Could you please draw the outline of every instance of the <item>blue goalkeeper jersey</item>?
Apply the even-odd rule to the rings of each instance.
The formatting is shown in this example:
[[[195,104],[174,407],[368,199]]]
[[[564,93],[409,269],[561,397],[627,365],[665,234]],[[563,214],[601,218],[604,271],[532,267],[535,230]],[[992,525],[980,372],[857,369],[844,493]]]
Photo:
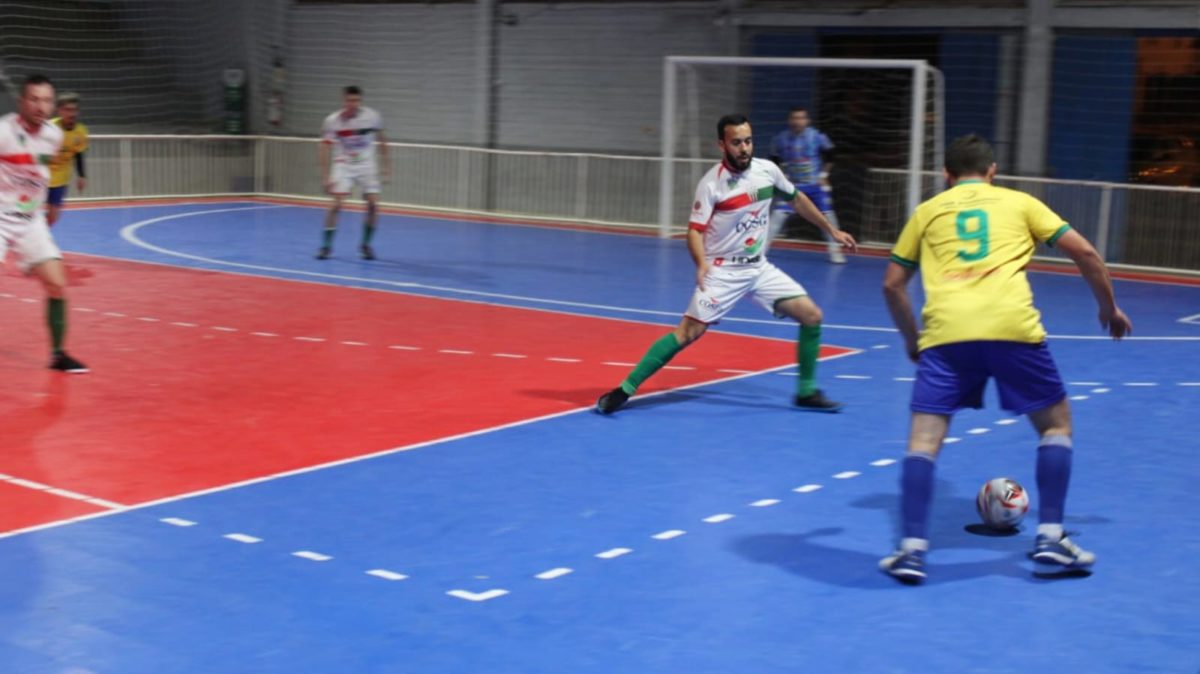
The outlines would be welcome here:
[[[797,187],[818,184],[822,167],[821,152],[832,150],[835,144],[825,135],[811,126],[798,134],[787,129],[775,136],[771,142],[769,153],[771,157],[777,157],[785,176]]]

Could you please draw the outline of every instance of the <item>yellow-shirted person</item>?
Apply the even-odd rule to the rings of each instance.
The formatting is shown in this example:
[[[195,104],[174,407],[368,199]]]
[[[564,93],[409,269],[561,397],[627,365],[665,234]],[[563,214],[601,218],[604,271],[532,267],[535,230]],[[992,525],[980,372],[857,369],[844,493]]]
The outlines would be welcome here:
[[[79,121],[80,99],[78,94],[65,92],[57,98],[57,117],[50,121],[63,130],[63,142],[60,150],[51,161],[50,166],[51,173],[47,198],[47,221],[50,226],[54,225],[58,218],[72,178],[72,173],[76,174],[76,189],[82,193],[86,186],[86,178],[84,154],[88,147],[89,139],[87,126]]]
[[[881,570],[905,583],[922,583],[936,460],[953,414],[962,408],[982,408],[984,387],[990,378],[996,380],[1001,407],[1017,415],[1028,415],[1040,438],[1036,461],[1039,521],[1032,560],[1035,574],[1059,575],[1089,573],[1096,556],[1065,537],[1062,521],[1072,462],[1071,412],[1065,389],[1045,341],[1046,336],[1025,270],[1039,242],[1056,247],[1076,264],[1098,303],[1100,325],[1118,340],[1133,329],[1128,317],[1118,308],[1106,265],[1092,245],[1042,202],[1028,194],[991,185],[996,172],[992,147],[979,136],[971,135],[956,139],[945,152],[945,176],[950,188],[919,206],[898,237],[885,275],[884,292],[890,314],[917,369],[910,405],[912,414],[908,451],[901,470],[901,539],[898,551],[880,561]],[[919,269],[926,294],[919,329],[906,287]]]

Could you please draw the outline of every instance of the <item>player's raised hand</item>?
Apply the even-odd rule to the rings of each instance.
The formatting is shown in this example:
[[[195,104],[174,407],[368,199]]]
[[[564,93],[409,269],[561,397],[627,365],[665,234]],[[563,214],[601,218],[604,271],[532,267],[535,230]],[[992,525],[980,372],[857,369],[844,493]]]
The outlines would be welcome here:
[[[1114,306],[1110,312],[1102,310],[1099,316],[1101,326],[1115,339],[1120,339],[1127,335],[1132,333],[1132,322],[1118,307]]]
[[[836,242],[853,251],[857,251],[857,243],[854,237],[850,234],[842,230],[837,230],[832,233],[832,236]]]

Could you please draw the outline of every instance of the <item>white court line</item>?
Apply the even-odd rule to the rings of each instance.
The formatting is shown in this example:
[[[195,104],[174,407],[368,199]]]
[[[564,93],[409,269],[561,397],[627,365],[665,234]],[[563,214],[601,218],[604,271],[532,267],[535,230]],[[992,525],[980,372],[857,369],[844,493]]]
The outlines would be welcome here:
[[[510,592],[504,589],[494,589],[479,593],[473,593],[465,590],[457,589],[446,592],[448,595],[454,597],[474,602],[478,602],[487,601],[502,596],[506,595]]]
[[[328,555],[311,551],[297,551],[292,553],[293,556],[314,561],[327,561],[333,559],[333,557]]]
[[[50,485],[5,474],[0,474],[0,481],[20,487],[64,498],[85,502],[112,511],[124,509],[125,505],[102,499],[70,490],[55,487]],[[82,517],[90,517],[99,514],[109,514],[107,513],[94,513],[96,514]]]
[[[952,444],[960,442],[962,438],[956,437],[947,437],[943,440],[943,444]]]
[[[500,358],[519,359],[523,359],[528,356],[519,354],[499,353],[493,353],[492,356]]]
[[[224,538],[238,542],[249,544],[253,544],[261,542],[261,538],[256,537],[240,533],[231,533],[223,536]]]
[[[673,529],[675,530],[667,530],[653,535],[652,538],[659,540],[670,540],[686,534],[684,530]]]
[[[354,346],[363,347],[368,346],[368,343],[363,342],[359,341],[352,341],[348,340],[346,341],[342,341],[341,344],[349,346]]]
[[[847,375],[844,374],[840,375],[835,375],[835,378],[839,379],[854,380],[869,380],[873,378],[871,376],[863,375]]]
[[[752,507],[767,507],[775,505],[781,502],[779,499],[762,499],[748,504]]]
[[[547,357],[546,359],[547,361],[564,363],[578,363],[583,361],[577,358],[553,357]]]
[[[835,479],[850,479],[861,475],[860,471],[844,471],[833,475],[832,477]]]
[[[1190,387],[1196,387],[1200,386],[1200,382],[1179,382],[1177,386]]]
[[[817,484],[809,484],[800,486],[793,489],[792,491],[798,493],[810,493],[818,490],[822,488],[822,486]]]
[[[165,518],[161,518],[160,521],[173,526],[182,527],[188,527],[195,526],[197,523],[193,521],[180,518],[170,517]]]
[[[389,346],[390,349],[410,351],[418,351],[422,348],[417,347],[402,345],[393,345]]]
[[[631,553],[633,550],[629,548],[617,547],[619,548],[614,548],[595,554],[595,557],[607,560],[616,558]]]
[[[1101,394],[1110,392],[1111,388],[1102,387],[1096,388],[1091,390],[1092,393]]]
[[[870,465],[877,467],[883,467],[891,465],[898,462],[894,459],[887,458],[889,459],[882,459],[871,462]]]
[[[914,382],[916,378],[912,377],[894,377],[893,380],[899,382]]]
[[[1012,425],[1018,423],[1020,419],[1010,418],[1004,418],[993,422],[997,425],[1003,426]]]
[[[276,333],[266,332],[253,332],[249,334],[254,336],[267,337],[276,337],[280,336]]]
[[[186,322],[181,322],[177,321],[175,322],[171,322],[171,325],[181,327],[187,327],[191,328],[198,327],[198,325],[194,323]]]
[[[405,574],[383,569],[375,569],[364,572],[369,575],[391,581],[397,581],[406,579],[409,577]]]
[[[704,518],[702,521],[706,523],[715,524],[724,522],[733,519],[735,515],[727,513],[720,513]]]
[[[991,430],[990,428],[982,427],[976,427],[978,428],[973,428],[967,431],[968,434],[975,435],[981,435],[990,432]]]
[[[565,567],[560,567],[545,571],[535,575],[535,578],[542,580],[552,580],[569,574],[573,572],[573,569]]]
[[[447,443],[580,413],[591,413],[595,406],[590,404],[584,407],[552,413],[533,418],[507,423],[450,436],[406,445],[359,456],[355,456],[200,490],[132,505],[116,505],[108,511],[64,519],[0,533],[0,540],[7,538],[136,510],[140,510],[198,497],[237,489],[360,462]],[[782,367],[794,367],[792,364],[705,381],[685,386],[646,393],[638,396],[639,401],[673,393],[747,378],[773,372]]]
[[[298,336],[293,338],[293,339],[297,341],[312,342],[324,342],[327,340],[324,338],[304,336]]]
[[[1080,401],[1089,399],[1089,395],[1073,395],[1075,396],[1070,396],[1070,400],[1075,401]]]
[[[217,331],[228,332],[238,332],[238,329],[236,328],[224,326],[213,326],[212,329]]]
[[[1132,387],[1154,387],[1158,385],[1157,383],[1153,382],[1125,382],[1123,386]]]
[[[1103,382],[1083,381],[1073,381],[1068,383],[1070,385],[1083,386],[1101,386]]]
[[[457,355],[471,355],[475,352],[467,350],[447,349],[439,349],[438,353],[452,354]]]
[[[668,370],[695,370],[696,368],[692,366],[682,366],[666,365],[661,369]]]

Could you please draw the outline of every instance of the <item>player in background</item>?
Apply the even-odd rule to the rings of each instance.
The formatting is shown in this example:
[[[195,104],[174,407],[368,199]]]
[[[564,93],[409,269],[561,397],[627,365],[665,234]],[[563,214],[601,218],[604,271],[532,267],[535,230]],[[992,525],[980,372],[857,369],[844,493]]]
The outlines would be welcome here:
[[[718,143],[723,159],[699,181],[687,232],[687,245],[696,267],[696,286],[690,304],[677,328],[656,341],[622,383],[598,399],[596,410],[605,415],[616,411],[634,394],[640,385],[727,314],[741,297],[749,295],[778,317],[790,317],[801,324],[797,350],[800,373],[794,404],[801,408],[831,412],[839,410],[842,405],[825,397],[816,387],[815,374],[820,343],[822,312],[803,287],[765,259],[770,242],[769,207],[775,196],[789,200],[798,213],[828,233],[838,243],[854,249],[855,238],[832,225],[803,193],[796,190],[774,163],[753,157],[752,127],[745,116],[728,114],[717,122]]]
[[[945,152],[945,176],[951,188],[918,206],[899,236],[886,271],[884,289],[888,309],[903,338],[908,357],[918,364],[911,400],[911,429],[901,475],[901,541],[898,551],[880,561],[881,569],[904,583],[919,583],[925,579],[924,560],[929,545],[927,529],[935,475],[935,462],[953,414],[963,408],[981,408],[987,379],[995,378],[1002,408],[1029,418],[1039,437],[1036,462],[1039,516],[1033,559],[1037,573],[1087,572],[1096,558],[1066,537],[1062,522],[1073,456],[1071,412],[1065,389],[1045,341],[1046,336],[1025,271],[1038,242],[1056,247],[1074,261],[1098,303],[1100,324],[1116,340],[1131,332],[1131,322],[1118,307],[1105,263],[1089,242],[1038,199],[1024,193],[991,185],[996,169],[992,147],[980,137],[971,135],[956,139]],[[919,332],[906,288],[919,267],[926,297],[921,316],[923,327]]]
[[[827,135],[812,127],[807,109],[803,107],[795,107],[789,113],[787,129],[779,133],[772,139],[769,151],[769,158],[780,166],[787,178],[823,213],[824,217],[836,227],[838,222],[832,204],[831,188],[828,179],[834,145]],[[789,201],[779,200],[772,205],[772,233],[776,234],[782,231],[787,220],[797,213]],[[847,261],[839,243],[833,239],[828,231],[822,230],[827,242],[829,258],[832,263],[843,264]]]
[[[44,207],[50,175],[49,163],[60,152],[63,130],[48,121],[55,105],[55,90],[49,79],[41,75],[32,75],[22,83],[17,102],[18,111],[0,117],[0,262],[11,247],[18,259],[20,270],[41,280],[47,298],[46,316],[50,334],[52,355],[49,367],[63,372],[82,373],[89,370],[63,350],[67,324],[66,290],[67,278],[60,251],[51,237]]]
[[[319,164],[324,188],[334,199],[326,215],[322,244],[316,259],[326,259],[330,256],[339,213],[344,200],[357,185],[368,204],[359,251],[363,259],[372,260],[376,258],[371,243],[376,228],[378,203],[381,181],[386,182],[390,174],[387,143],[380,114],[373,109],[362,105],[363,95],[359,86],[346,86],[343,91],[343,108],[325,118],[322,128],[322,141],[319,147]],[[376,145],[381,161],[377,164]]]
[[[62,147],[51,162],[50,167],[51,174],[47,199],[47,217],[48,225],[53,226],[58,220],[72,177],[72,163],[76,176],[76,189],[82,194],[87,184],[84,155],[89,146],[89,132],[87,126],[79,120],[80,108],[80,97],[77,93],[65,92],[58,96],[57,103],[58,116],[50,121],[61,129],[63,133]]]

